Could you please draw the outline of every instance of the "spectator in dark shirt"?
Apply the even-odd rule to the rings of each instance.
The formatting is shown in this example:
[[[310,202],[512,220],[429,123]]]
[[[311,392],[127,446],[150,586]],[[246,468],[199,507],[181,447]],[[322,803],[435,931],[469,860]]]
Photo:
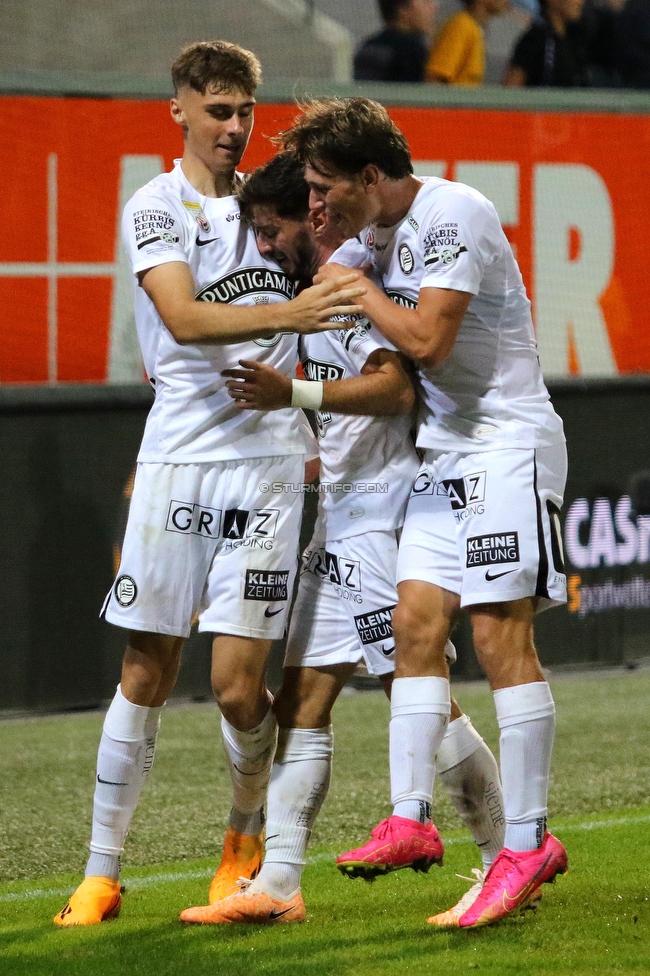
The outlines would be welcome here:
[[[586,0],[581,23],[587,52],[589,84],[594,87],[620,87],[622,83],[616,62],[616,48],[615,39],[619,13],[626,0]]]
[[[516,45],[504,83],[511,87],[533,86],[581,87],[590,84],[587,62],[586,38],[579,22],[582,14],[584,0],[541,0],[542,19],[536,21],[520,39]]]
[[[438,0],[379,0],[380,11],[385,25],[382,31],[364,40],[356,51],[354,59],[354,79],[368,81],[419,82],[423,81]]]
[[[650,0],[628,0],[618,18],[616,33],[616,65],[624,84],[628,87],[643,89],[650,89]]]

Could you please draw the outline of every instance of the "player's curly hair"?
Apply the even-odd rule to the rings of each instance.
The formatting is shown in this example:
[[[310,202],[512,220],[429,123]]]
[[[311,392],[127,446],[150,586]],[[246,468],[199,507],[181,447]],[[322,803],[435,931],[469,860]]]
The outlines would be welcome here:
[[[203,95],[209,89],[216,92],[242,91],[249,95],[253,95],[262,78],[260,62],[253,53],[235,44],[225,41],[217,40],[198,42],[186,47],[172,65],[171,72],[175,93],[178,94],[179,89],[189,87]]]
[[[389,179],[400,179],[413,173],[409,148],[405,137],[392,121],[384,107],[372,100],[360,96],[340,99],[312,100],[300,106],[303,113],[296,118],[292,127],[282,132],[273,140],[285,149],[295,152],[301,162],[319,171],[325,169],[352,176],[360,173],[367,164],[375,164]]]
[[[245,180],[236,192],[243,218],[250,219],[252,206],[270,206],[281,219],[305,220],[309,212],[309,188],[304,178],[304,167],[294,152],[280,152],[268,162],[255,169]]]

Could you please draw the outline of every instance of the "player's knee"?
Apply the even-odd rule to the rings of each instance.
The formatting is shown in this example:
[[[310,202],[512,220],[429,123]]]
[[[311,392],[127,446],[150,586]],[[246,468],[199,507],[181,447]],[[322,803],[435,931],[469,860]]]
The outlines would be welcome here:
[[[165,700],[175,683],[180,664],[182,639],[149,633],[131,632],[122,665],[121,680],[122,691],[129,700],[137,704],[146,705],[159,704]]]
[[[354,672],[354,664],[320,670],[311,668],[285,667],[282,685],[275,697],[273,707],[280,726],[286,728],[321,728],[330,725],[332,707],[348,677]]]
[[[254,727],[264,716],[270,706],[269,696],[263,681],[257,676],[253,677],[245,674],[234,675],[212,674],[212,689],[219,708],[226,719],[237,728],[243,729]]]
[[[498,650],[501,643],[501,628],[497,627],[495,621],[488,618],[482,617],[473,621],[473,642],[476,653],[482,657],[492,657]]]
[[[289,667],[284,670],[283,682],[274,699],[273,707],[279,726],[285,728],[293,728],[298,727],[298,719],[304,707],[305,698],[310,696],[305,694],[304,683],[301,679],[301,668]]]
[[[392,615],[392,624],[396,643],[401,647],[408,647],[417,644],[424,644],[428,646],[439,643],[444,631],[443,644],[447,637],[445,628],[439,623],[420,605],[416,602],[408,600],[400,600]]]
[[[473,617],[473,643],[479,662],[489,676],[495,676],[497,672],[516,674],[520,670],[537,664],[537,654],[532,635],[532,628],[523,626],[518,622],[484,614]]]

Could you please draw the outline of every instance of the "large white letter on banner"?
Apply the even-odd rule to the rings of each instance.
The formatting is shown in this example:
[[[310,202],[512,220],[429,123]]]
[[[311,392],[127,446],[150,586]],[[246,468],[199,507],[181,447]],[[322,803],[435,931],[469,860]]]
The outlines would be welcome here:
[[[511,162],[457,162],[455,168],[455,177],[457,181],[469,185],[487,197],[494,205],[502,225],[513,226],[519,224],[519,164]]]
[[[534,257],[535,311],[539,351],[542,367],[547,378],[568,376],[569,329],[572,329],[581,376],[610,376],[617,372],[599,299],[609,284],[614,262],[615,233],[611,201],[604,181],[594,170],[584,165],[540,164],[535,167],[534,184]]]
[[[444,178],[448,163],[440,161],[431,161],[413,160],[413,167],[414,175],[419,176]]]

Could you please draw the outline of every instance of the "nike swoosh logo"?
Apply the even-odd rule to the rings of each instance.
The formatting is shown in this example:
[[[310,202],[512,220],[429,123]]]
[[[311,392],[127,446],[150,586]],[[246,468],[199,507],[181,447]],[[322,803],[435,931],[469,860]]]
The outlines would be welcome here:
[[[499,573],[491,575],[489,569],[485,574],[485,579],[488,581],[492,581],[516,571],[514,568],[510,570]]]
[[[384,655],[388,656],[393,653],[395,649],[395,645],[393,643],[393,645],[389,647],[385,647],[384,645],[381,646],[381,650]]]
[[[531,880],[524,887],[518,896],[512,897],[508,895],[505,889],[503,893],[503,905],[506,911],[510,912],[530,894],[534,888],[538,886],[538,880],[543,873],[547,865],[551,859],[551,855],[549,855]]]
[[[260,770],[258,770],[251,772],[247,772],[241,769],[233,762],[233,767],[240,775],[245,776],[254,776],[259,774]]]
[[[281,607],[280,609],[271,612],[268,606],[265,610],[264,616],[268,618],[274,617],[276,615],[283,611],[284,607]]]
[[[270,920],[274,920],[279,918],[285,915],[292,910],[291,907],[287,909],[279,912],[274,910],[271,911],[268,916]]]
[[[99,774],[97,774],[97,782],[107,785],[122,786],[128,786],[128,783],[108,781],[101,778]]]
[[[206,240],[202,240],[197,235],[196,240],[196,245],[200,247],[214,242],[218,240],[219,240],[219,237],[215,238]]]

